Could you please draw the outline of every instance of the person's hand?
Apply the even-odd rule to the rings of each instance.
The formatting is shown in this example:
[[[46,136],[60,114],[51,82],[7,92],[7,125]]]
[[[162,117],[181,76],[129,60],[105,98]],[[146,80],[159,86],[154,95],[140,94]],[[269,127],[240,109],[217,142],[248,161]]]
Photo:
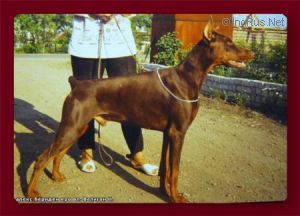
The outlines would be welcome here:
[[[100,20],[104,22],[105,23],[107,23],[111,18],[113,14],[91,14],[89,15],[95,19],[100,18]]]

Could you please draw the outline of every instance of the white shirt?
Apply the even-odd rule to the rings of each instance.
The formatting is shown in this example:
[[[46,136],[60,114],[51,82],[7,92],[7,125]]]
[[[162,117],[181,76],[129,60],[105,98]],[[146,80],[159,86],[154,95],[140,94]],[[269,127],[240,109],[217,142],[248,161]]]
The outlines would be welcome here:
[[[99,53],[102,59],[111,58],[115,58],[135,55],[137,51],[133,35],[131,29],[131,27],[129,19],[121,15],[114,15],[109,22],[104,24],[98,19],[94,19],[90,17],[86,14],[84,14],[84,17],[80,16],[74,16],[73,21],[73,28],[68,50],[69,54],[79,57],[86,58],[99,58]],[[102,37],[99,39],[100,29],[101,24],[103,26]],[[118,26],[116,22],[120,25]]]

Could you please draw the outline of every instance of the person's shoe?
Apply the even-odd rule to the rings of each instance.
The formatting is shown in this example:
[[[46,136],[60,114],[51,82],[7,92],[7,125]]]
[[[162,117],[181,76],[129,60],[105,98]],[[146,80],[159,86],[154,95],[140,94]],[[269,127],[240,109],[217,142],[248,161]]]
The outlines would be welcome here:
[[[158,174],[159,168],[158,166],[146,163],[145,163],[142,165],[135,160],[130,157],[130,155],[127,155],[127,156],[130,160],[131,164],[133,167],[134,168],[138,170],[142,171],[146,174],[152,176],[157,176]]]
[[[142,171],[146,174],[152,176],[157,176],[158,174],[159,167],[155,165],[149,164],[143,164],[145,165],[136,166],[135,168]]]
[[[82,151],[81,159],[78,163],[78,165],[81,171],[88,173],[92,173],[95,172],[96,168],[96,166],[93,160],[93,154],[92,149],[86,149]]]
[[[90,160],[86,162],[85,163],[81,161],[78,162],[78,165],[81,171],[88,173],[92,173],[95,172],[96,168],[96,166],[93,160]]]

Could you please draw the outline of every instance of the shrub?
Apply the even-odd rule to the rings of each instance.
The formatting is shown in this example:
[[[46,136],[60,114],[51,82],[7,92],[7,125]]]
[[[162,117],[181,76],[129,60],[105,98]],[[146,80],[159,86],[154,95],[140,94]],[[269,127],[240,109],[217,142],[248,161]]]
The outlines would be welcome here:
[[[179,63],[178,54],[181,48],[182,44],[182,43],[178,38],[177,40],[176,36],[174,32],[169,32],[161,37],[156,44],[156,46],[158,50],[158,52],[154,57],[156,63],[162,64],[170,66],[174,66],[178,64]]]
[[[34,45],[27,43],[29,44],[24,45],[23,49],[24,53],[38,53],[40,49],[40,46],[36,45]]]
[[[270,55],[268,60],[270,68],[275,72],[273,75],[273,79],[278,82],[281,83],[286,83],[287,77],[286,78],[286,73],[287,65],[286,67],[287,61],[287,48],[286,43],[278,43],[276,44],[271,44],[269,45],[270,49]]]

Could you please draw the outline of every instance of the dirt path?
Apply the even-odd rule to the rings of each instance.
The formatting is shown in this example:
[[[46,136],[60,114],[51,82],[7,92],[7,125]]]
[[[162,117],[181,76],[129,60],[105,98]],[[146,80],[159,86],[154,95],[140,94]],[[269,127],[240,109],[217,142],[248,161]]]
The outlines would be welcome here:
[[[286,164],[287,140],[287,127],[282,125],[255,112],[225,104],[221,101],[208,99],[202,96],[200,112],[187,133],[182,154],[179,184],[179,190],[185,193],[191,202],[243,202],[285,200],[287,194]],[[15,98],[14,104],[15,114],[14,129],[15,133],[14,156],[14,192],[15,198],[23,196],[33,168],[33,163],[36,158],[52,141],[60,119],[63,100],[70,90],[67,80],[71,72],[68,55],[46,55],[42,56],[18,55],[15,58],[14,94]],[[49,177],[50,165],[38,184],[38,189],[44,197],[78,198],[72,201],[82,201],[84,197],[103,198],[115,202],[155,202],[159,203],[169,201],[159,193],[159,178],[147,176],[131,168],[128,161],[123,157],[128,151],[118,123],[109,122],[107,127],[102,129],[102,141],[105,145],[106,150],[111,154],[115,161],[111,167],[105,167],[99,157],[98,150],[94,152],[97,163],[97,171],[92,174],[86,174],[81,172],[76,165],[79,155],[78,147],[74,145],[68,154],[64,157],[61,168],[68,180],[61,183],[54,183]],[[143,129],[145,145],[145,153],[150,162],[159,164],[162,139],[162,133]]]

